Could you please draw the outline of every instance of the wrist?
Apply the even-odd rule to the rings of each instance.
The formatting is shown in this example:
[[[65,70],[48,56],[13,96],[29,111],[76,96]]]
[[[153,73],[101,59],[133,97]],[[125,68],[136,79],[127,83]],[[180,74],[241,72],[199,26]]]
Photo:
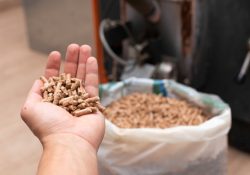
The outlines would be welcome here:
[[[75,149],[81,152],[88,152],[96,156],[97,150],[88,142],[82,138],[76,135],[72,134],[64,133],[66,134],[53,134],[46,136],[43,138],[41,140],[42,145],[44,150],[54,148],[59,148],[71,149]]]
[[[70,134],[52,134],[41,139],[43,147],[43,153],[42,158],[39,165],[38,171],[38,175],[51,174],[51,175],[58,174],[71,174],[78,175],[89,174],[96,175],[98,174],[97,161],[97,154],[95,149],[91,146],[92,145],[80,137],[76,135]]]

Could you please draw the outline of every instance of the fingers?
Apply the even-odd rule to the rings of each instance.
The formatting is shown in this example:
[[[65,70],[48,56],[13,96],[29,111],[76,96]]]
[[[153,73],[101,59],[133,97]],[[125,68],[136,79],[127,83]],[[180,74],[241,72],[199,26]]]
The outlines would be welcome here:
[[[95,96],[98,95],[98,87],[99,83],[98,70],[97,60],[93,57],[89,57],[91,56],[91,47],[87,45],[84,45],[80,47],[76,44],[70,44],[67,49],[64,70],[65,73],[70,73],[72,77],[76,77],[80,79],[85,80],[85,86],[86,90],[91,96]],[[48,61],[45,72],[45,77],[58,76],[60,71],[60,62],[61,56],[59,52],[54,51],[49,55],[48,60]]]
[[[80,48],[79,59],[78,64],[77,73],[76,77],[80,79],[85,80],[86,64],[87,60],[91,55],[91,47],[87,45],[82,45]]]
[[[58,76],[60,71],[60,64],[61,56],[59,52],[55,51],[53,51],[53,53],[52,51],[48,57],[47,66],[46,64],[45,72],[44,74],[46,78],[48,78],[52,76]]]
[[[85,88],[88,93],[92,96],[97,96],[98,94],[99,77],[98,76],[98,67],[97,60],[93,57],[89,57],[87,60],[86,64],[86,68],[85,83]]]
[[[75,44],[70,44],[67,49],[65,61],[64,70],[65,73],[69,73],[73,76],[71,77],[76,77],[78,61],[79,51],[79,45]]]

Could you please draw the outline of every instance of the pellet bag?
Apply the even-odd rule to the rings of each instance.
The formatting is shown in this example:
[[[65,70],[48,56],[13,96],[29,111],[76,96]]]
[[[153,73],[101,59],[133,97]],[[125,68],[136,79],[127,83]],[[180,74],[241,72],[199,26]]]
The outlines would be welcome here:
[[[210,119],[199,125],[195,126],[178,126],[164,129],[156,128],[119,128],[106,119],[106,129],[103,141],[98,152],[99,170],[101,175],[227,175],[227,137],[231,124],[231,112],[230,107],[217,96],[201,93],[191,88],[175,82],[171,80],[157,80],[147,79],[131,78],[121,82],[105,84],[100,86],[100,93],[101,101],[104,106],[108,106],[112,102],[122,97],[135,92],[150,93],[160,94],[164,96],[183,99],[198,106],[212,115]]]

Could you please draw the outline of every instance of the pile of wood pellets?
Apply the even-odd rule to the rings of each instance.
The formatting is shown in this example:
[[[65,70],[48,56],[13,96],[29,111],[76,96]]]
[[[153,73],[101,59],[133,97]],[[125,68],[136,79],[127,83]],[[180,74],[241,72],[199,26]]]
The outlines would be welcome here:
[[[41,89],[43,100],[45,102],[49,102],[59,106],[63,108],[73,115],[74,116],[78,117],[83,115],[97,112],[97,110],[98,110],[102,112],[106,109],[101,104],[98,96],[90,97],[90,96],[85,90],[83,86],[83,84],[81,80],[76,78],[72,78],[70,74],[61,73],[59,77],[54,76],[47,79],[43,76],[40,77],[43,83],[43,85]]]
[[[159,95],[142,93],[135,93],[125,96],[118,100],[113,102],[108,106],[104,112],[105,117],[120,128],[168,128],[176,126],[187,125],[198,125],[206,121],[209,117],[205,115],[202,109],[191,104],[186,101],[173,98],[164,97]]]

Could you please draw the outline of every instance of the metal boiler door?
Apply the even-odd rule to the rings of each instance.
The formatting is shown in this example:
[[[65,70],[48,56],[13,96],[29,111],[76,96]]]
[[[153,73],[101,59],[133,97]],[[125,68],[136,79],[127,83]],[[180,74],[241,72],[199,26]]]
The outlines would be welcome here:
[[[246,72],[246,80],[242,83],[237,83],[236,78],[240,71],[248,50],[247,42],[250,37],[250,0],[225,0],[221,1],[215,0],[200,0],[200,24],[202,28],[201,34],[197,40],[198,44],[194,56],[193,74],[192,85],[202,91],[217,94],[231,106],[233,119],[232,128],[229,137],[230,143],[240,149],[245,151],[250,152],[250,72]]]

